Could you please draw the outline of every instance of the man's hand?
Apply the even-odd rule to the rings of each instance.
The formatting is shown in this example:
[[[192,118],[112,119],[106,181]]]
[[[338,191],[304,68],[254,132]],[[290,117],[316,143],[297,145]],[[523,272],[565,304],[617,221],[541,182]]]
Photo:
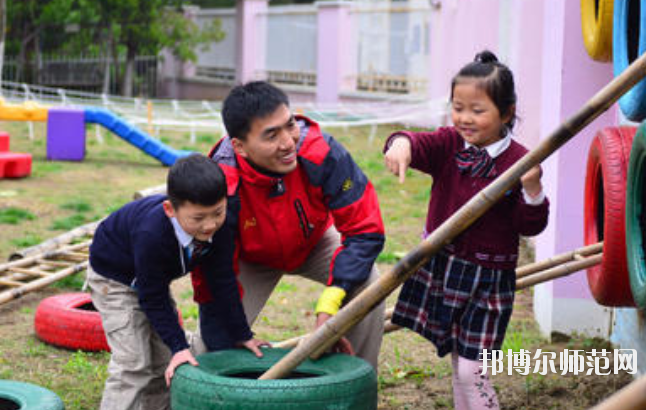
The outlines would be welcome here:
[[[243,347],[253,352],[258,358],[263,357],[263,354],[259,347],[271,347],[271,344],[269,342],[252,338],[246,341],[238,343],[238,346]]]
[[[399,177],[399,182],[403,183],[405,180],[406,171],[410,164],[412,159],[411,148],[411,143],[408,138],[400,136],[395,138],[390,147],[386,152],[384,158],[385,164],[388,170],[392,172],[395,175]]]
[[[189,362],[188,363],[194,366],[198,366],[198,363],[191,353],[189,349],[185,349],[176,353],[172,358],[165,372],[165,378],[167,387],[170,387],[170,383],[173,376],[176,368],[182,364]]]
[[[337,342],[332,348],[331,351],[335,353],[342,353],[350,355],[355,356],[356,354],[350,342],[346,337],[341,337]],[[330,314],[324,313],[320,313],[317,315],[316,326],[317,330],[321,326],[328,320],[332,317]]]

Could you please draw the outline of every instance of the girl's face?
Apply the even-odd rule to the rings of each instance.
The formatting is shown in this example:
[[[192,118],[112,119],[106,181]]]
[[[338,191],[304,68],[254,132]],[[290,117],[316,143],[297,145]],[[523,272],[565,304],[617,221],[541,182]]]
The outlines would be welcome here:
[[[456,83],[453,91],[452,108],[451,115],[454,126],[465,141],[479,148],[485,147],[501,139],[503,125],[510,120],[511,113],[502,118],[499,110],[483,89],[479,88],[476,80],[470,80],[466,79]]]

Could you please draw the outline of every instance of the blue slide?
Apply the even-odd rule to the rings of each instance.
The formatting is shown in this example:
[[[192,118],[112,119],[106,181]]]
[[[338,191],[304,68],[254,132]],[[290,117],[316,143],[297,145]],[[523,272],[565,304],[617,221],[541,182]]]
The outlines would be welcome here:
[[[110,111],[102,108],[85,108],[85,123],[90,123],[99,124],[103,126],[126,141],[158,160],[167,166],[173,165],[177,159],[192,154],[190,151],[178,150],[172,148],[145,133],[127,122]]]

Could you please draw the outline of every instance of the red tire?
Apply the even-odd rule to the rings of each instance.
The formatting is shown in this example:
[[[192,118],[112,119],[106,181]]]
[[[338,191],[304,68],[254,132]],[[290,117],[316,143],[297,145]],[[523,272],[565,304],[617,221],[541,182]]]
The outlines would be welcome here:
[[[101,320],[100,314],[94,307],[89,293],[68,293],[45,298],[38,306],[35,316],[35,330],[38,337],[45,342],[61,347],[91,351],[109,351]]]
[[[631,290],[627,262],[625,235],[625,215],[626,185],[630,152],[632,141],[636,131],[636,127],[611,127],[599,131],[592,142],[588,156],[585,186],[584,233],[585,245],[604,241],[602,264],[587,269],[588,282],[591,292],[598,303],[605,306],[635,306]]]
[[[110,351],[102,324],[101,316],[92,303],[90,293],[68,293],[45,298],[38,306],[35,316],[35,330],[38,337],[45,342],[57,346],[76,350],[93,351]],[[180,325],[183,325],[181,314],[178,309]]]

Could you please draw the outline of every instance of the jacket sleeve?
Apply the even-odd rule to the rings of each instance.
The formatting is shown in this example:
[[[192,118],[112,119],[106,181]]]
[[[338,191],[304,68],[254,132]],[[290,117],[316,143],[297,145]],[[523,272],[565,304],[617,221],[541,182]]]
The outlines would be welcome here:
[[[171,299],[170,286],[172,276],[168,271],[169,267],[177,266],[177,259],[170,255],[159,251],[164,248],[158,241],[150,242],[151,233],[142,232],[133,236],[133,248],[135,252],[135,269],[136,279],[133,285],[137,292],[140,305],[150,322],[152,326],[159,335],[164,343],[168,346],[173,354],[189,347],[185,334],[179,323],[178,316]]]
[[[375,260],[381,251],[385,241],[383,224],[376,193],[373,186],[346,150],[335,139],[325,135],[330,148],[323,162],[319,176],[314,183],[321,186],[328,206],[333,216],[335,225],[341,236],[341,245],[337,250],[331,263],[329,284],[341,287],[348,291],[368,278]]]
[[[549,201],[547,197],[545,197],[542,203],[535,205],[526,204],[522,194],[518,194],[518,201],[513,212],[513,222],[516,229],[519,234],[525,236],[533,236],[537,235],[543,231],[547,225],[549,213]]]
[[[398,131],[390,135],[386,141],[383,150],[384,154],[388,150],[396,138],[403,137],[407,138],[411,143],[411,168],[416,169],[420,171],[431,175],[435,175],[440,166],[447,160],[446,155],[449,146],[452,142],[450,128],[444,127],[435,131],[429,132]]]
[[[212,297],[208,303],[208,309],[202,310],[210,315],[215,315],[219,317],[201,317],[200,321],[212,321],[207,325],[202,324],[201,328],[215,333],[211,335],[204,335],[204,341],[218,339],[217,331],[227,332],[228,338],[236,342],[245,341],[250,339],[254,336],[250,329],[242,306],[241,297],[234,269],[234,238],[226,223],[213,237],[214,249],[201,265],[210,293]]]

